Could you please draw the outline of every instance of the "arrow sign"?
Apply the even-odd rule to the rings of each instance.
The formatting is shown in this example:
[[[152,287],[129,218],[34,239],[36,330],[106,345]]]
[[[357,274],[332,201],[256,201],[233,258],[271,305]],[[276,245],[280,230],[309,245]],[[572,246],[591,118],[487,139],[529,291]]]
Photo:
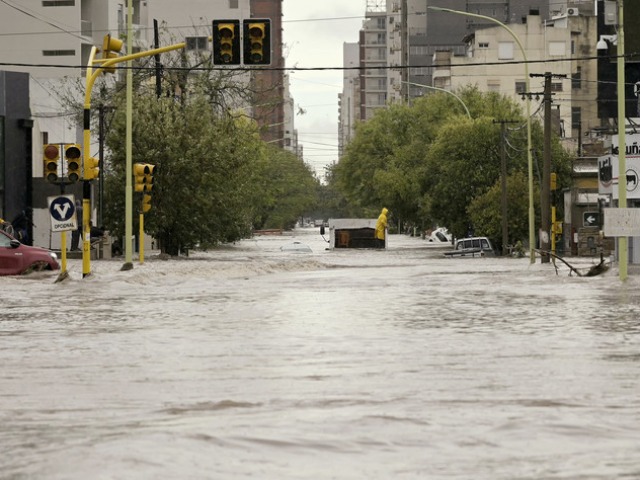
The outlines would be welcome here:
[[[51,228],[52,232],[57,232],[73,230],[77,229],[76,212],[75,204],[73,195],[64,195],[56,197],[48,197],[49,210],[52,224]]]
[[[600,223],[600,213],[598,212],[584,212],[583,217],[583,226],[588,227],[598,226]]]

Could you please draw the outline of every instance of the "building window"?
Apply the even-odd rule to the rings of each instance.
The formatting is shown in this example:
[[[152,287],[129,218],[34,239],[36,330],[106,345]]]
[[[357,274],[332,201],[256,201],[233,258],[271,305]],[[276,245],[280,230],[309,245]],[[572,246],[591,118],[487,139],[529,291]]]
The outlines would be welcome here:
[[[510,60],[514,59],[514,42],[500,42],[498,48],[498,59],[503,60]]]
[[[56,7],[71,6],[75,6],[75,0],[43,0],[42,2],[42,6],[45,7]]]
[[[75,56],[76,54],[75,50],[44,50],[43,52],[43,56]]]
[[[237,9],[239,8],[239,4],[238,0],[229,0],[229,8],[232,9]]]
[[[409,51],[410,55],[414,56],[418,56],[429,55],[429,46],[423,45],[416,45],[414,46],[410,46]]]
[[[478,44],[478,48],[481,49],[488,49],[489,47],[489,43],[487,42],[479,42]]]
[[[572,88],[573,90],[577,90],[581,89],[581,68],[582,67],[578,66],[575,73],[572,74]]]
[[[516,81],[515,84],[515,92],[518,94],[522,94],[526,92],[526,82],[524,81]]]
[[[554,92],[562,92],[563,90],[563,86],[562,82],[552,82],[551,85],[551,91]]]
[[[203,36],[204,37],[186,37],[185,40],[187,50],[208,50],[208,38]]]
[[[571,110],[571,117],[572,129],[577,130],[579,130],[581,126],[581,108],[579,107],[572,107]]]
[[[487,90],[490,92],[499,92],[501,83],[499,79],[493,79],[487,81]]]

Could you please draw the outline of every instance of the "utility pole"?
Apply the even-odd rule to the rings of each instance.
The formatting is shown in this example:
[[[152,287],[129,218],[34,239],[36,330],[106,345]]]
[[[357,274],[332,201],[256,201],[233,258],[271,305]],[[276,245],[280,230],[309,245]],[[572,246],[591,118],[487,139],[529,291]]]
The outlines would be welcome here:
[[[514,121],[502,120],[493,120],[494,124],[499,123],[501,126],[501,198],[502,230],[502,252],[503,256],[506,256],[508,252],[508,216],[507,193],[507,173],[506,150],[506,124],[511,123],[518,123]]]
[[[551,137],[552,133],[551,128],[552,78],[566,78],[566,75],[558,75],[546,72],[543,74],[531,74],[531,77],[544,77],[545,81],[544,86],[544,130],[543,161],[543,169],[541,183],[541,220],[540,233],[539,237],[542,263],[550,263],[550,256],[547,252],[551,251],[551,222],[550,218],[551,214]]]

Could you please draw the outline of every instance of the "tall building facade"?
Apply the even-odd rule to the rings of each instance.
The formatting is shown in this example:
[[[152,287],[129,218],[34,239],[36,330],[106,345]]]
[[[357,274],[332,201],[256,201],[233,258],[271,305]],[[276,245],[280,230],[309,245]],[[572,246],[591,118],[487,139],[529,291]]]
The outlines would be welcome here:
[[[293,129],[285,124],[285,91],[284,60],[282,49],[282,0],[250,0],[251,6],[251,17],[256,18],[271,18],[271,68],[255,70],[252,74],[252,80],[256,90],[256,97],[254,101],[254,116],[261,126],[262,138],[267,142],[280,146],[291,146]],[[289,130],[289,135],[285,137],[285,132]]]
[[[355,123],[360,120],[360,109],[356,107],[360,104],[360,90],[359,71],[357,68],[359,65],[359,43],[343,43],[343,64],[345,68],[343,82],[343,90],[339,97],[339,156],[342,156],[344,148],[351,140],[355,132]]]

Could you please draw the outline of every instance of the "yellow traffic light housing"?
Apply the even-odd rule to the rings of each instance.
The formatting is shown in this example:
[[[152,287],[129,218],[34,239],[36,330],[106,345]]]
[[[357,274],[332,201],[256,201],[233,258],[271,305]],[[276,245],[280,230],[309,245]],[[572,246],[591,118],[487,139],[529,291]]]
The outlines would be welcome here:
[[[245,65],[269,65],[271,62],[270,39],[270,19],[252,19],[243,21],[244,47],[243,52]]]
[[[65,144],[64,147],[64,153],[65,161],[67,165],[67,176],[70,182],[75,183],[80,179],[81,151],[80,145],[76,144]]]
[[[155,169],[155,165],[141,163],[137,163],[133,165],[135,181],[134,187],[134,191],[140,193],[147,193],[151,192],[153,185],[153,174]]]
[[[102,62],[118,57],[121,50],[124,44],[123,40],[118,39],[113,37],[109,34],[104,36],[102,48],[101,52],[102,56]],[[116,69],[114,65],[102,69],[106,73],[115,73]]]
[[[84,158],[83,166],[84,170],[84,180],[92,180],[98,178],[99,174],[99,160],[94,157]]]
[[[142,213],[146,213],[151,210],[151,198],[152,198],[150,194],[143,194],[142,199]]]
[[[58,165],[60,158],[60,150],[58,145],[52,144],[45,144],[43,148],[44,176],[47,181],[51,183],[55,183],[58,179]]]
[[[240,24],[239,20],[213,20],[213,63],[216,65],[238,65],[241,63],[240,54]]]

